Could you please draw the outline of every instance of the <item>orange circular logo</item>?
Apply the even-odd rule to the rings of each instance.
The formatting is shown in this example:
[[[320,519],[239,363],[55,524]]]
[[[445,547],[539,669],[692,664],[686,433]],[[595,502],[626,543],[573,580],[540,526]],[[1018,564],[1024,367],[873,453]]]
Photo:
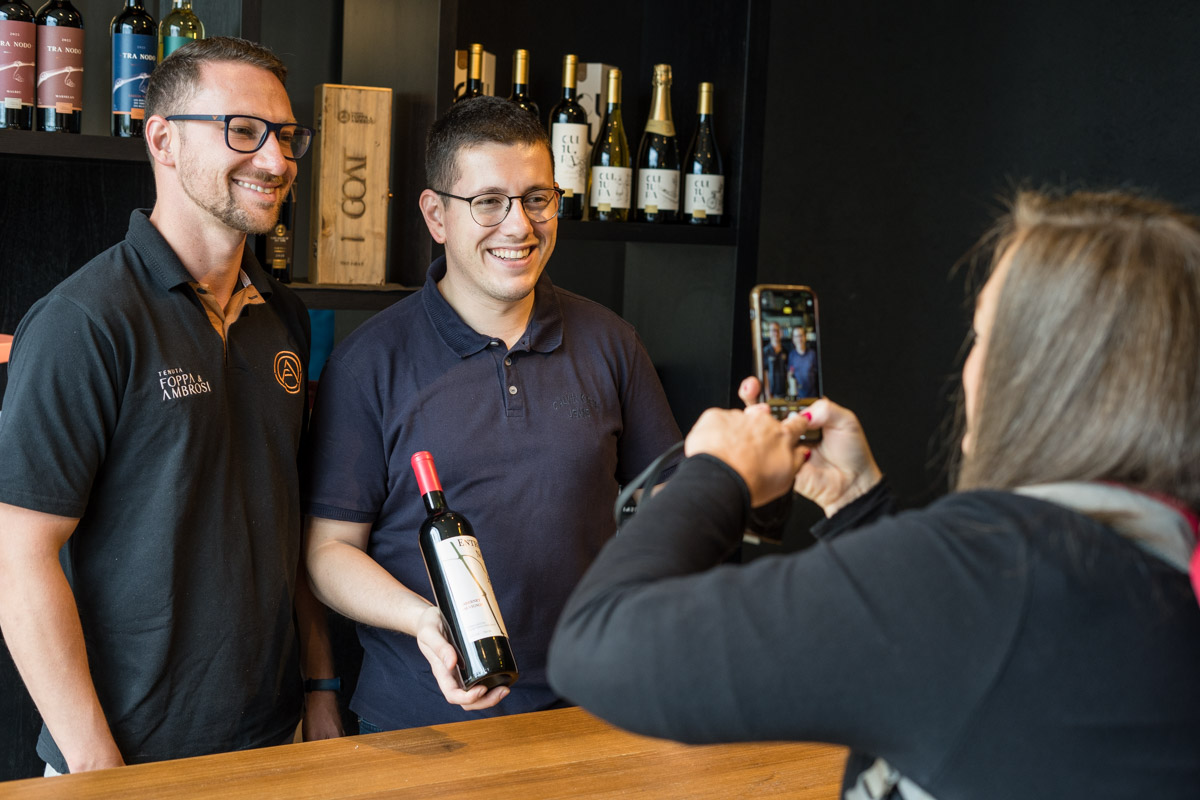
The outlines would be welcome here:
[[[274,376],[278,383],[290,394],[298,394],[302,387],[302,367],[299,357],[291,351],[281,351],[275,356],[274,367]]]

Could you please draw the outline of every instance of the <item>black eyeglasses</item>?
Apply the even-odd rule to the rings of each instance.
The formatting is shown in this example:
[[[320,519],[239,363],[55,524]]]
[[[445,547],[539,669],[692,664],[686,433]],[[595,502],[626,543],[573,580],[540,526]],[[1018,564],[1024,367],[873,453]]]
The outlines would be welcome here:
[[[546,222],[555,217],[563,190],[558,188],[534,189],[524,195],[508,196],[498,193],[485,193],[470,197],[464,197],[436,190],[435,193],[444,197],[462,200],[469,203],[471,215],[476,223],[485,227],[497,226],[505,220],[515,200],[520,200],[526,216],[533,222]]]
[[[167,121],[208,121],[223,122],[226,145],[232,150],[243,153],[256,153],[266,142],[269,134],[274,133],[285,158],[295,161],[303,156],[309,149],[315,131],[293,122],[274,123],[258,117],[243,115],[199,115],[190,114],[166,116]]]

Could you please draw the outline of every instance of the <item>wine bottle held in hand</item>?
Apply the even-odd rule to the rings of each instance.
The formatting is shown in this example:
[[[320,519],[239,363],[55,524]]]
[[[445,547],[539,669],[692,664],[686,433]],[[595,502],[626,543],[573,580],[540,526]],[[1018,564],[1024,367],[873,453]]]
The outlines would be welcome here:
[[[458,671],[464,690],[481,684],[489,688],[510,685],[518,679],[518,671],[507,634],[473,528],[464,516],[449,509],[430,452],[421,451],[412,455],[411,462],[428,515],[420,529],[419,542],[437,605],[443,615],[451,638],[459,654]]]
[[[640,144],[637,162],[637,204],[636,221],[666,223],[675,221],[679,207],[679,150],[670,105],[671,67],[667,64],[657,64],[654,68],[651,109]]]
[[[591,155],[591,169],[589,179],[589,220],[627,222],[630,207],[632,176],[631,160],[621,112],[621,70],[610,68],[608,76],[608,99],[606,113]]]
[[[699,85],[696,128],[683,162],[684,186],[683,215],[688,224],[701,225],[718,225],[722,223],[723,210],[724,178],[721,158],[713,128],[713,84],[705,82]]]
[[[577,55],[567,54],[563,59],[562,98],[551,110],[549,117],[550,138],[556,181],[563,190],[558,213],[560,219],[577,220],[582,219],[587,192],[589,153],[589,128],[587,112],[577,100]]]

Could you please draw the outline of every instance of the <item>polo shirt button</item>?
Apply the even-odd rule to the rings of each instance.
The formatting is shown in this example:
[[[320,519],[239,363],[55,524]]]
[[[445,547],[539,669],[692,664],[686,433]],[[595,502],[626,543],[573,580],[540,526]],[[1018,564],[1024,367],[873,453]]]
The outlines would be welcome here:
[[[514,385],[510,385],[508,389],[510,395],[514,395],[517,394],[518,390],[516,386]]]
[[[506,358],[504,362],[506,366],[511,366],[512,364],[512,359],[510,358]]]
[[[493,340],[489,342],[489,346],[494,347],[499,346],[500,342],[497,340]]]

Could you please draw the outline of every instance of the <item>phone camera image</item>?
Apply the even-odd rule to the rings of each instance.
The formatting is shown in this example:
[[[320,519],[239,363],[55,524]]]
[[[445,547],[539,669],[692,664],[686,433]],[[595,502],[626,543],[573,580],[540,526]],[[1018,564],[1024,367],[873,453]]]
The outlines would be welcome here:
[[[815,292],[807,286],[759,285],[751,293],[756,372],[762,387],[762,397],[776,417],[783,418],[794,412],[799,412],[823,395],[820,360],[821,345]]]

